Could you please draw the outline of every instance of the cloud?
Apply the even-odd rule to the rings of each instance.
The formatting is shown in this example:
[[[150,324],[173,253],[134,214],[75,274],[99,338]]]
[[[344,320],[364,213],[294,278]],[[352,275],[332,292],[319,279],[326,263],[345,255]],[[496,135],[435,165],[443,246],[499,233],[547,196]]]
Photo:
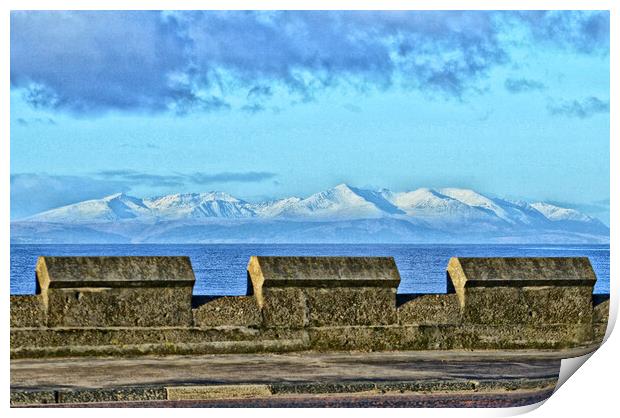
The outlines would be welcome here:
[[[533,42],[540,45],[547,45],[586,54],[596,53],[605,55],[609,54],[610,28],[609,11],[521,11],[511,15],[505,15],[510,19],[516,19],[518,23],[524,24],[530,35]]]
[[[520,79],[509,78],[505,80],[504,86],[507,90],[512,93],[520,93],[530,91],[540,91],[545,89],[545,85],[542,83],[534,80],[530,80],[522,78]]]
[[[75,176],[66,176],[26,173],[10,175],[10,203],[11,219],[19,219],[45,210],[86,200],[99,198],[114,193],[129,190],[129,185],[121,181],[114,181]]]
[[[255,183],[275,178],[277,175],[271,172],[255,171],[241,172],[230,172],[208,173],[198,172],[187,174],[178,173],[167,175],[161,175],[138,172],[133,170],[105,170],[94,173],[94,175],[102,178],[120,181],[133,185],[144,185],[152,187],[179,187],[189,184],[202,185],[224,183]]]
[[[603,101],[596,97],[589,97],[582,100],[562,101],[549,103],[547,106],[549,113],[556,116],[561,116],[574,117],[582,119],[588,118],[597,114],[604,113],[609,113],[609,101]]]
[[[54,119],[50,118],[42,118],[36,117],[38,118],[17,118],[16,121],[20,126],[24,126],[24,127],[36,125],[57,125],[56,121]]]
[[[241,110],[244,112],[251,114],[254,114],[262,112],[266,110],[265,106],[262,105],[257,103],[253,103],[255,104],[250,104],[242,106]]]
[[[247,95],[248,100],[249,99],[260,99],[273,96],[273,92],[270,86],[253,86],[249,91]]]
[[[202,184],[223,183],[236,182],[249,183],[260,182],[271,179],[277,176],[275,173],[267,172],[257,172],[252,171],[248,172],[225,172],[213,174],[197,173],[186,176],[190,181],[196,184]]]
[[[479,84],[492,68],[510,62],[509,45],[504,36],[516,26],[526,39],[524,43],[571,50],[580,53],[607,53],[609,48],[609,13],[564,11],[540,12],[442,11],[191,11],[166,12],[146,11],[13,11],[11,15],[11,87],[23,92],[25,100],[34,107],[91,115],[108,111],[171,112],[182,115],[192,112],[208,112],[237,109],[252,113],[266,108],[266,103],[278,94],[290,95],[291,102],[306,102],[314,99],[320,91],[343,86],[366,92],[398,86],[448,98],[462,98],[466,93],[483,91]],[[242,102],[236,105],[234,96]]]

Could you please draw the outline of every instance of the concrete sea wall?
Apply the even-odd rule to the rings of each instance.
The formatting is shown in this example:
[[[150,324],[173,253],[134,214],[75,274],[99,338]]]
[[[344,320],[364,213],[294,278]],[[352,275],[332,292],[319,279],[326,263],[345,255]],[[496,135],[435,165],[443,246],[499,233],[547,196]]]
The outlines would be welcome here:
[[[193,296],[194,275],[188,257],[40,257],[36,266],[37,295],[11,295],[11,357],[20,357],[227,353],[348,350],[553,349],[599,346],[605,334],[609,304],[608,295],[591,295],[596,278],[588,258],[452,258],[447,267],[448,293],[405,295],[396,293],[400,278],[395,262],[391,257],[251,257],[248,266],[248,295],[229,297]]]

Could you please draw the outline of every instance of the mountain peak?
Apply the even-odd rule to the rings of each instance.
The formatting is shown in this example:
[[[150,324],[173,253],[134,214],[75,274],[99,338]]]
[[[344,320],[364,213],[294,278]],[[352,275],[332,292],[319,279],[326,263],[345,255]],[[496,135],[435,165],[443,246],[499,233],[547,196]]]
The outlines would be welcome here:
[[[107,196],[102,199],[105,201],[110,201],[116,199],[121,199],[129,196],[124,192],[119,192]]]
[[[345,183],[340,183],[332,188],[332,190],[345,191],[350,192],[354,192],[354,188],[351,186]]]
[[[207,223],[224,219],[245,219],[316,222],[331,222],[357,220],[386,220],[419,226],[445,234],[466,234],[503,233],[510,237],[522,229],[530,231],[566,230],[589,234],[608,234],[608,228],[596,220],[573,209],[564,208],[544,202],[516,204],[506,200],[491,198],[470,189],[449,188],[435,189],[422,187],[408,192],[393,192],[387,189],[369,190],[343,183],[305,198],[287,197],[276,200],[252,203],[241,200],[225,192],[213,191],[198,193],[179,193],[143,199],[130,196],[123,192],[54,209],[33,216],[25,220],[31,222],[80,223],[84,224],[93,223],[128,221],[151,223],[155,221],[187,221]]]
[[[545,202],[536,202],[529,205],[544,215],[548,219],[554,221],[573,221],[590,222],[595,220],[595,219],[574,209],[568,208],[564,208]]]

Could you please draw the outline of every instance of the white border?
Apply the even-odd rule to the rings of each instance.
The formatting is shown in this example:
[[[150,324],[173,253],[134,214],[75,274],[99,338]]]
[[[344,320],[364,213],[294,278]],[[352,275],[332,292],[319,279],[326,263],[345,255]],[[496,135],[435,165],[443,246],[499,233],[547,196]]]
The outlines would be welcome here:
[[[268,0],[258,1],[165,1],[160,0],[144,1],[127,0],[91,1],[66,0],[62,1],[6,0],[2,2],[3,13],[0,22],[2,57],[1,75],[3,81],[0,86],[2,96],[0,155],[0,168],[2,175],[0,182],[0,211],[2,219],[0,226],[1,240],[0,263],[2,275],[2,322],[6,327],[2,335],[3,374],[4,388],[1,392],[2,407],[9,409],[9,308],[10,278],[9,257],[9,233],[10,217],[9,194],[10,116],[9,50],[10,44],[9,11],[24,9],[209,9],[331,9],[374,9],[465,10],[486,9],[499,10],[528,9],[591,9],[611,10],[611,44],[610,115],[616,115],[619,66],[618,61],[618,8],[613,1],[584,1],[580,0],[562,1],[536,0],[470,1],[401,1],[389,0],[359,3],[354,1],[331,0],[297,1]],[[614,410],[617,396],[616,381],[618,370],[618,332],[610,336],[606,342],[583,367],[542,406],[531,412],[532,416],[582,415],[590,417],[607,416]],[[502,416],[518,414],[528,411],[533,407],[524,407],[496,410],[438,409],[421,411],[395,410],[382,412],[377,410],[323,410],[257,410],[253,411],[239,410],[212,411],[194,410],[174,410],[174,414],[237,414],[244,413],[285,416],[292,414],[306,416],[318,414],[337,415],[347,414],[364,415],[383,413],[406,416],[416,413],[437,416]],[[618,166],[620,155],[618,124],[616,118],[610,117],[610,137],[616,140],[610,142],[611,192],[611,225],[616,226],[618,219],[619,198],[618,189]],[[610,323],[615,322],[618,307],[616,279],[620,272],[614,256],[618,241],[618,232],[612,227],[611,236],[610,289],[612,293]],[[85,414],[80,410],[50,409],[44,413],[59,416]],[[45,411],[29,409],[11,409],[9,413],[17,415],[31,415]],[[113,411],[98,409],[88,410],[89,415],[106,417]],[[129,415],[141,414],[145,412],[127,409],[114,411],[115,414]],[[153,410],[147,413],[156,416],[168,416],[171,411]]]

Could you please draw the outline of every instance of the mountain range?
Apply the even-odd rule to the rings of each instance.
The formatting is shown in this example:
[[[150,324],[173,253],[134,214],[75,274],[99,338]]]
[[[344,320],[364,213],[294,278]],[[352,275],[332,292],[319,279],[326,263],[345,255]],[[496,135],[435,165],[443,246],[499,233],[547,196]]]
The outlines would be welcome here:
[[[210,243],[214,242],[315,243],[339,242],[354,243],[439,243],[609,243],[609,228],[597,219],[575,210],[541,202],[530,203],[490,197],[469,189],[446,188],[438,189],[422,188],[407,192],[393,192],[387,189],[369,190],[342,184],[304,198],[294,197],[262,202],[247,202],[223,192],[175,194],[142,199],[122,193],[52,209],[11,223],[11,243]]]

